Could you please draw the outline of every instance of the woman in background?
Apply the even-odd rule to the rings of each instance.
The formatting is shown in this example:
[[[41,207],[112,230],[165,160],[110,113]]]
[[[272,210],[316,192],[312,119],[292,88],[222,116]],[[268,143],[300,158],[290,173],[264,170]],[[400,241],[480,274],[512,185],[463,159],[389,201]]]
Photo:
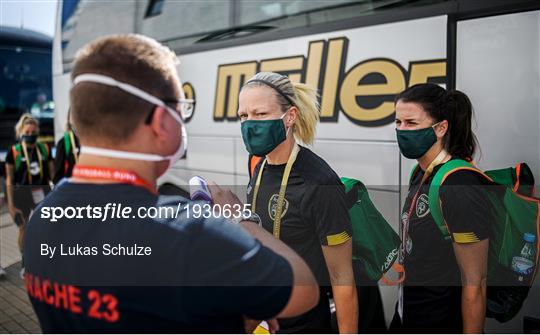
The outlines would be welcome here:
[[[44,143],[37,142],[39,134],[39,123],[34,117],[25,112],[21,117],[15,127],[16,138],[20,141],[13,145],[9,151],[6,158],[6,182],[8,210],[13,220],[19,228],[18,246],[22,254],[23,249],[25,226],[33,209],[45,196],[50,190],[50,184],[52,179],[54,167],[50,155],[48,146]],[[21,276],[24,276],[24,259],[21,271]]]

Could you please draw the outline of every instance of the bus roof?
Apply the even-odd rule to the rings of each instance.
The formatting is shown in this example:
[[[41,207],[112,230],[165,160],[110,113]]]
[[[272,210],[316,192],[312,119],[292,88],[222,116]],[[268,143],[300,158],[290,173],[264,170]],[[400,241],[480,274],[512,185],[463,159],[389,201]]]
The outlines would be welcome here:
[[[27,46],[37,47],[50,48],[52,44],[52,37],[40,32],[28,29],[12,27],[8,26],[0,26],[0,45],[5,46]]]

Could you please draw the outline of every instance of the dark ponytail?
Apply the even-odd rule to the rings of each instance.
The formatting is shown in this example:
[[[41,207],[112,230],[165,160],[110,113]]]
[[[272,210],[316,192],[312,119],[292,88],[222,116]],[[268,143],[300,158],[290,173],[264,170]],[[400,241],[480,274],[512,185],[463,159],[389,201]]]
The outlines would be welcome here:
[[[400,101],[410,103],[415,103],[421,106],[436,123],[444,120],[448,120],[448,130],[443,139],[443,144],[446,150],[453,156],[468,160],[472,160],[477,146],[477,141],[472,129],[473,110],[471,102],[467,95],[460,91],[456,90],[446,90],[440,86],[431,83],[413,85],[395,97],[395,102]]]
[[[453,156],[459,157],[463,159],[472,160],[477,146],[477,140],[475,135],[472,130],[473,109],[471,101],[466,94],[458,90],[452,90],[447,92],[449,112],[448,116],[449,128],[445,137],[445,149]]]

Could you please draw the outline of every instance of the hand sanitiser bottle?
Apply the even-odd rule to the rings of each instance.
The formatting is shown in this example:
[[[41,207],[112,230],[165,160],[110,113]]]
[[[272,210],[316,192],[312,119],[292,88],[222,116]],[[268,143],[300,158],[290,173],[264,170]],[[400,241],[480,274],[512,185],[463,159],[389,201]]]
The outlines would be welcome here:
[[[536,239],[535,235],[531,233],[525,233],[523,236],[524,244],[522,248],[521,252],[519,256],[514,256],[512,260],[512,269],[518,276],[518,280],[521,282],[528,283],[532,274],[534,270],[535,262],[535,247],[534,243]]]

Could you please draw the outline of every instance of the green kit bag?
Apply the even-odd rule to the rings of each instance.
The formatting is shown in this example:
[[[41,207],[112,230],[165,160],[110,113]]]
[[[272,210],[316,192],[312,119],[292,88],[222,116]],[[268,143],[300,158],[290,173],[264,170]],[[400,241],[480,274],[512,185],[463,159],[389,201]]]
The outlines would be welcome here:
[[[487,194],[494,210],[494,219],[489,244],[487,303],[486,315],[501,322],[505,322],[513,318],[519,311],[526,297],[538,270],[540,245],[539,237],[540,231],[540,199],[534,197],[534,178],[530,169],[525,163],[518,164],[515,168],[508,168],[483,172],[468,161],[456,159],[446,163],[436,172],[429,189],[429,206],[433,217],[445,239],[451,238],[443,217],[439,195],[440,187],[449,175],[460,170],[472,170],[485,177],[490,185],[498,185],[498,190],[490,190]],[[528,260],[521,257],[525,244],[527,244]]]
[[[364,264],[368,277],[373,280],[377,281],[381,280],[388,285],[393,285],[404,280],[403,272],[403,267],[397,262],[400,239],[398,235],[376,208],[370,199],[368,192],[364,184],[357,180],[349,178],[342,177],[341,180],[345,187],[346,195],[353,232],[353,260],[358,260]],[[391,269],[399,274],[399,279],[395,280],[391,280],[387,274]]]

